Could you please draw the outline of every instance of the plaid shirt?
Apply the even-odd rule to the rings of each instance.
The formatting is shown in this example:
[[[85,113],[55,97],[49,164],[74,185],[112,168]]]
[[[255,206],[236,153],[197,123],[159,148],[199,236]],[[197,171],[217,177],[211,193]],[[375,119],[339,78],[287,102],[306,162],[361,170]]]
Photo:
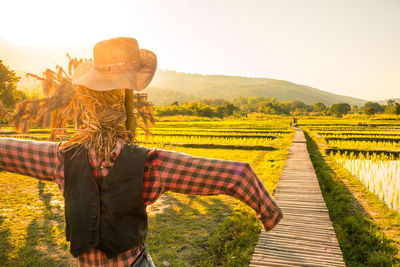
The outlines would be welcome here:
[[[207,195],[226,194],[240,200],[255,210],[257,216],[261,221],[265,230],[269,231],[281,220],[282,214],[280,209],[263,185],[248,163],[197,157],[177,152],[158,149],[150,149],[146,158],[143,189],[143,198],[146,205],[152,204],[160,197],[163,192],[170,191],[194,195]],[[17,173],[34,177],[38,179],[57,182],[62,194],[64,190],[64,166],[63,153],[58,152],[59,143],[49,142],[42,142],[12,139],[0,139],[0,170]],[[78,266],[129,266],[136,258],[143,249],[143,245],[125,252],[114,258],[108,259],[102,251],[94,248],[78,257]],[[108,173],[110,166],[98,159],[94,150],[88,148],[88,157],[94,177],[105,177]],[[117,158],[124,143],[118,141],[112,153],[113,160]]]

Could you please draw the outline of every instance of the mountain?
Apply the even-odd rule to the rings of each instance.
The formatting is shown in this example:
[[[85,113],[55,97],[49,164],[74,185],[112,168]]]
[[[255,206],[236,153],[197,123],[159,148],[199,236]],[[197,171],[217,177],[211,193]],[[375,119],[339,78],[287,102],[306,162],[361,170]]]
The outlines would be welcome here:
[[[367,102],[366,100],[331,93],[304,85],[297,84],[286,81],[266,78],[252,78],[236,76],[216,75],[206,75],[182,73],[173,71],[157,70],[156,74],[149,88],[144,91],[148,93],[150,101],[157,105],[164,104],[169,104],[174,101],[180,102],[201,99],[212,99],[216,98],[221,99],[232,100],[239,97],[275,97],[281,101],[286,100],[300,100],[307,104],[312,104],[317,102],[321,102],[327,105],[330,105],[341,102],[360,106]],[[176,95],[176,99],[172,97],[172,95]]]

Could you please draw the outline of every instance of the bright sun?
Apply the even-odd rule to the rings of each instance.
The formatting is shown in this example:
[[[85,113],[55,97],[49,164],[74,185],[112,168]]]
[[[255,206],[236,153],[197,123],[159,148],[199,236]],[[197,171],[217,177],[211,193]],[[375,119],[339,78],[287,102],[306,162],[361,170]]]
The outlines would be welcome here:
[[[28,46],[33,45],[58,44],[79,44],[90,45],[99,40],[126,33],[133,30],[132,23],[132,16],[128,16],[129,10],[132,10],[132,1],[112,1],[112,5],[110,1],[81,1],[77,0],[63,1],[42,0],[34,1],[28,1],[16,0],[0,2],[0,10],[3,10],[0,20],[1,25],[7,25],[7,27],[1,27],[0,38],[22,45]]]

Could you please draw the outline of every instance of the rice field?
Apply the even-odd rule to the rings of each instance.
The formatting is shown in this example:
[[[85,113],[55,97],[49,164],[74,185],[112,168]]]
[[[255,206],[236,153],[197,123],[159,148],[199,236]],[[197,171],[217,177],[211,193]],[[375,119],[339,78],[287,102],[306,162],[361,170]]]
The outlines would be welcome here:
[[[318,123],[308,121],[304,123],[305,127],[319,138],[320,142],[320,147],[324,148],[332,158],[355,177],[371,192],[375,194],[392,209],[400,212],[400,198],[399,194],[400,188],[400,124],[398,120],[386,121],[369,121],[362,123],[357,123],[348,119],[346,125],[342,119],[338,124],[332,118],[330,120],[322,120]]]
[[[367,155],[356,156],[353,154],[348,155],[346,154],[342,155],[338,154],[332,155],[340,165],[341,165],[349,171],[362,182],[363,185],[371,192],[377,195],[382,200],[392,209],[400,211],[400,198],[399,194],[400,190],[400,160],[394,160],[393,157],[381,156],[366,154]]]
[[[162,265],[166,261],[173,266],[246,266],[250,260],[261,228],[252,211],[240,202],[227,196],[191,196],[168,192],[159,201],[148,207],[149,217],[149,232],[147,244],[157,265]],[[264,121],[253,120],[211,121],[177,121],[159,122],[151,129],[152,135],[146,136],[144,132],[139,130],[137,137],[138,143],[150,147],[173,150],[198,156],[248,162],[271,193],[275,189],[287,155],[287,149],[291,143],[293,132],[288,126],[291,118],[283,118]],[[69,246],[64,237],[63,199],[54,183],[38,181],[28,177],[0,171],[0,266],[75,266],[75,262],[69,253]],[[400,139],[400,121],[368,121],[366,126],[356,125],[358,121],[328,118],[319,120],[313,119],[300,119],[300,127],[314,135],[320,144],[320,149],[327,151],[327,156],[350,175],[359,181],[360,185],[374,194],[388,207],[397,213],[400,208],[400,151],[398,139]],[[0,131],[0,138],[20,138],[36,140],[47,140],[50,129],[32,129],[28,134],[22,135],[5,126]],[[60,135],[58,140],[64,140],[75,131],[69,130],[66,134]],[[344,207],[337,207],[338,211]]]
[[[261,227],[252,210],[240,202],[228,196],[191,196],[168,192],[156,203],[148,207],[149,217],[149,230],[147,244],[157,266],[162,266],[165,261],[174,266],[242,266],[248,264],[256,244]],[[63,209],[63,199],[55,183],[39,181],[32,178],[0,171],[0,266],[75,266],[75,262],[69,253],[69,245],[65,240]],[[159,122],[152,130],[153,135],[147,137],[140,130],[137,138],[139,143],[154,148],[173,150],[204,157],[249,162],[268,190],[272,193],[276,186],[287,155],[287,149],[291,144],[293,130],[288,127],[290,118],[285,118],[278,120],[256,121],[247,120],[194,122]],[[49,135],[49,129],[32,129],[28,135],[21,135],[6,127],[0,129],[0,138],[20,138],[36,140],[46,140]],[[69,136],[60,136],[60,141]]]
[[[339,148],[356,149],[365,150],[367,151],[372,149],[379,150],[386,150],[395,151],[400,150],[400,140],[398,141],[391,141],[390,139],[387,141],[378,140],[380,141],[363,140],[338,140],[326,139],[327,145],[332,147]]]

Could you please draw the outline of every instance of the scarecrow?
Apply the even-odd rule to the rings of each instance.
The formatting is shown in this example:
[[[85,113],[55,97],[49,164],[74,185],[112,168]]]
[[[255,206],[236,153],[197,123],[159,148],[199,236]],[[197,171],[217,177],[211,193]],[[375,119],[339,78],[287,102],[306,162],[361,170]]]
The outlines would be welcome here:
[[[142,147],[131,142],[135,126],[132,122],[133,112],[124,106],[126,98],[129,105],[134,90],[143,90],[150,82],[156,70],[157,62],[155,54],[147,50],[139,49],[137,41],[132,38],[121,37],[99,42],[94,47],[93,61],[84,62],[78,66],[72,78],[77,96],[83,104],[82,127],[72,138],[62,143],[7,139],[0,139],[0,170],[14,172],[57,183],[65,199],[66,238],[70,243],[70,251],[77,260],[79,266],[154,266],[145,244],[147,229],[146,206],[152,204],[166,191],[196,195],[206,195],[227,194],[240,200],[254,209],[265,230],[271,230],[282,218],[281,210],[248,164],[239,162],[196,157],[178,152]]]

